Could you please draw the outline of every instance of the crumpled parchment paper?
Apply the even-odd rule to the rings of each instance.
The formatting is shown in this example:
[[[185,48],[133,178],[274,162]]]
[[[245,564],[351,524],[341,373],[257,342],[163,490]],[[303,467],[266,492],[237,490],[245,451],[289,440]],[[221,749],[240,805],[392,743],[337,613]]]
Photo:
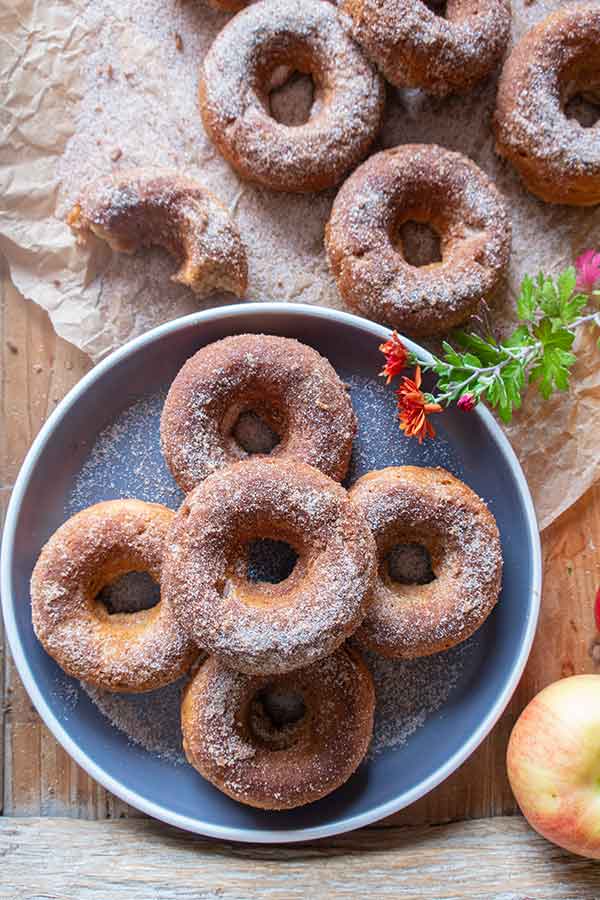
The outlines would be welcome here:
[[[343,307],[323,254],[322,235],[335,192],[299,197],[277,194],[242,183],[215,151],[204,133],[196,105],[197,69],[205,52],[228,17],[207,7],[203,0],[57,0],[15,0],[0,10],[1,123],[0,162],[0,244],[16,288],[46,309],[57,332],[96,359],[148,328],[200,307],[193,293],[168,280],[176,265],[161,251],[150,250],[132,257],[112,253],[98,241],[78,248],[64,218],[86,181],[101,174],[138,165],[158,165],[182,170],[200,179],[230,207],[249,249],[250,299],[296,301]],[[469,155],[492,177],[507,199],[513,215],[513,252],[507,290],[492,311],[499,332],[511,326],[515,295],[525,272],[557,271],[587,247],[600,245],[600,208],[578,209],[545,205],[526,193],[513,170],[495,156],[490,126],[496,79],[490,79],[468,96],[435,101],[418,92],[389,89],[385,123],[379,147],[409,142],[435,142]],[[600,429],[600,357],[592,327],[578,338],[579,355],[569,392],[544,403],[532,390],[507,432],[528,477],[541,529],[572,504],[600,475],[597,439]],[[513,39],[562,4],[557,0],[513,1]],[[302,80],[290,83],[273,101],[281,118],[290,122],[307,100],[307,86]],[[231,297],[215,296],[202,306],[231,302]]]

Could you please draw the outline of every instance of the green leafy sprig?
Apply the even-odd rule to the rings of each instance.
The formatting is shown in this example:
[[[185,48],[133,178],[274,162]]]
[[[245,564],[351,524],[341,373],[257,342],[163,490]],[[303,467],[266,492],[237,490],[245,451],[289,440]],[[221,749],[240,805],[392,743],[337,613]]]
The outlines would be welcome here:
[[[497,411],[502,421],[509,422],[515,409],[521,406],[524,389],[528,383],[534,383],[543,397],[547,398],[556,390],[563,391],[568,388],[571,369],[576,359],[572,349],[576,331],[583,323],[594,322],[600,326],[600,310],[582,314],[595,292],[589,295],[576,290],[577,276],[575,267],[570,267],[555,278],[540,273],[535,280],[528,276],[523,280],[517,306],[519,324],[506,340],[497,341],[494,337],[456,331],[453,335],[454,346],[444,341],[442,358],[434,357],[431,362],[420,362],[421,369],[434,371],[438,375],[437,390],[429,399],[443,407],[456,403],[466,409],[482,400]]]

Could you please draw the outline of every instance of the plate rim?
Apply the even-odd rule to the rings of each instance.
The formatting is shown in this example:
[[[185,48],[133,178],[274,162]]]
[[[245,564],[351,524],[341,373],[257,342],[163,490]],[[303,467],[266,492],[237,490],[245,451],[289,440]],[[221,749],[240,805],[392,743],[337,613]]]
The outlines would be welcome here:
[[[391,329],[345,311],[314,305],[279,302],[246,302],[211,308],[168,321],[130,340],[100,361],[66,394],[41,428],[24,459],[13,488],[5,519],[0,562],[0,589],[6,636],[18,673],[31,700],[46,726],[71,757],[93,778],[109,791],[135,808],[163,822],[190,832],[224,840],[251,843],[287,843],[320,839],[352,831],[394,814],[427,794],[453,773],[472,754],[491,731],[506,708],[519,682],[529,656],[536,631],[541,601],[542,575],[541,545],[534,506],[524,474],[512,446],[489,410],[481,404],[470,414],[480,416],[508,464],[523,500],[532,552],[532,586],[525,632],[519,654],[504,688],[470,737],[456,753],[428,777],[419,782],[411,789],[365,812],[345,817],[336,823],[286,830],[215,825],[190,816],[173,812],[125,786],[96,763],[67,733],[50,708],[32,673],[18,633],[11,584],[11,572],[16,530],[22,502],[32,473],[56,425],[87,391],[90,387],[122,360],[171,333],[217,319],[231,319],[242,313],[254,315],[310,316],[332,320],[368,331],[377,339],[386,341],[391,333]],[[422,360],[431,359],[428,351],[406,338],[402,337],[409,348]]]

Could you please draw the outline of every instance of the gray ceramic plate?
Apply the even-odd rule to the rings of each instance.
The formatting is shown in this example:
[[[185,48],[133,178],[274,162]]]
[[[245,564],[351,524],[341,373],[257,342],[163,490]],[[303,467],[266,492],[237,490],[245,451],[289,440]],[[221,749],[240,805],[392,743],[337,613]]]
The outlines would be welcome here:
[[[19,475],[8,511],[2,553],[2,594],[6,631],[21,678],[45,723],[74,759],[108,789],[141,811],[185,829],[230,840],[276,842],[319,838],[363,826],[403,808],[431,790],[457,768],[486,736],[511,698],[528,656],[538,616],[541,581],[540,548],[536,521],[528,489],[515,455],[490,414],[483,408],[471,414],[447,412],[438,420],[440,439],[422,446],[401,436],[393,419],[393,393],[374,389],[382,360],[377,344],[389,334],[384,328],[348,314],[308,306],[267,303],[222,307],[170,322],[127,344],[93,369],[58,406],[36,439]],[[38,644],[32,629],[29,598],[29,579],[41,546],[74,507],[73,491],[98,434],[122,415],[126,407],[167,387],[184,361],[200,347],[232,333],[263,332],[294,337],[313,346],[355,385],[353,398],[361,421],[351,478],[370,466],[408,463],[446,466],[465,479],[489,504],[500,526],[505,562],[503,590],[499,605],[477,636],[468,662],[444,704],[400,747],[388,749],[364,764],[343,788],[317,803],[293,811],[276,813],[254,810],[231,801],[199,777],[189,766],[171,763],[129,741],[124,733],[113,727],[74,681],[68,691],[56,689],[66,678]],[[86,482],[85,502],[144,492],[146,482],[136,481],[137,459],[129,459],[127,441],[123,441],[121,468]],[[158,404],[148,420],[146,454],[154,454],[157,470],[162,466],[157,443]]]

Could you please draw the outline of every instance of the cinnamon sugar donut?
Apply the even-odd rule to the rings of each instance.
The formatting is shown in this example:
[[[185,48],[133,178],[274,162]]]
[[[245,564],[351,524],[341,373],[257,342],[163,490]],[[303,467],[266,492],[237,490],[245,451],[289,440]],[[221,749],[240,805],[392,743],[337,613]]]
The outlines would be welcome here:
[[[261,0],[236,15],[218,35],[204,60],[200,83],[200,108],[206,130],[220,152],[243,178],[277,190],[296,192],[318,191],[336,184],[365,156],[379,128],[383,111],[384,95],[382,82],[360,50],[346,34],[334,6],[321,0]],[[276,121],[271,115],[269,95],[276,72],[281,66],[312,76],[315,86],[315,99],[309,120],[304,124],[291,127]]]
[[[496,68],[504,55],[510,35],[511,11],[510,0],[447,0],[445,16],[438,15],[421,0],[342,0],[340,7],[350,18],[352,35],[393,85],[401,87],[417,87],[438,96],[467,91]]]
[[[502,558],[499,534],[494,518],[483,501],[465,484],[444,470],[404,466],[387,468],[369,473],[358,480],[350,491],[351,502],[368,521],[376,541],[379,566],[372,598],[365,618],[355,637],[359,642],[384,656],[409,658],[434,654],[465,640],[483,623],[497,602],[501,584]],[[433,580],[417,579],[422,583],[404,583],[393,578],[390,569],[390,553],[399,546],[405,551],[425,547],[430,557]]]
[[[255,459],[229,466],[211,475],[188,495],[177,514],[170,532],[163,571],[162,590],[184,628],[201,648],[216,655],[233,668],[253,674],[280,673],[302,667],[334,651],[356,628],[362,619],[374,572],[374,543],[366,523],[350,503],[344,489],[317,470],[300,462],[279,463],[268,459]],[[290,575],[278,584],[251,580],[248,576],[249,551],[252,543],[263,538],[288,543],[299,557]]]
[[[170,605],[162,595],[159,603],[150,609],[111,614],[97,598],[102,588],[129,572],[146,572],[160,585],[164,543],[175,513],[161,505],[129,499],[98,503],[71,517],[53,535],[42,550],[34,569],[31,581],[32,618],[36,634],[46,650],[68,674],[106,690],[136,692],[153,690],[174,681],[187,670],[198,652],[178,626]]]
[[[190,763],[210,782],[233,799],[263,809],[289,809],[318,800],[344,784],[356,769],[367,751],[373,731],[374,689],[370,673],[356,651],[341,647],[336,653],[303,669],[273,678],[242,674],[226,667],[213,656],[205,662],[185,691],[181,712],[184,750]]]
[[[246,291],[248,270],[246,252],[238,231],[229,214],[217,198],[195,181],[176,173],[149,169],[136,169],[99,179],[89,185],[69,215],[67,220],[79,243],[84,243],[91,232],[103,240],[115,251],[133,253],[146,246],[157,245],[164,248],[177,258],[181,267],[171,279],[187,286],[201,297],[220,289],[242,297]]]
[[[229,337],[204,347],[187,361],[171,385],[161,417],[161,442],[164,456],[175,479],[186,493],[212,472],[228,464],[246,458],[249,454],[236,439],[239,424],[247,413],[255,413],[280,439],[269,455],[282,462],[292,459],[298,459],[318,468],[337,481],[346,475],[356,428],[356,421],[347,391],[329,362],[311,348],[295,340],[276,336],[247,334]]]
[[[488,177],[469,158],[434,145],[405,145],[375,154],[359,167],[344,184],[337,195],[325,233],[325,240],[329,261],[343,299],[360,313],[418,337],[446,331],[460,324],[476,311],[479,303],[493,295],[503,279],[510,255],[511,229],[505,202]],[[399,228],[408,221],[427,223],[440,235],[442,262],[416,267],[405,261]]]
[[[546,202],[585,206],[600,204],[600,121],[588,129],[565,114],[565,106],[575,96],[589,92],[598,99],[600,95],[600,7],[596,4],[567,5],[530,30],[513,50],[504,67],[499,84],[495,122],[497,152],[512,163],[531,192]]]

